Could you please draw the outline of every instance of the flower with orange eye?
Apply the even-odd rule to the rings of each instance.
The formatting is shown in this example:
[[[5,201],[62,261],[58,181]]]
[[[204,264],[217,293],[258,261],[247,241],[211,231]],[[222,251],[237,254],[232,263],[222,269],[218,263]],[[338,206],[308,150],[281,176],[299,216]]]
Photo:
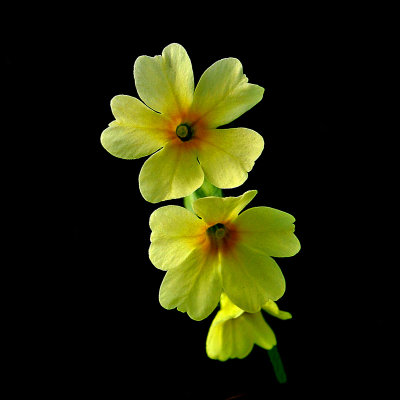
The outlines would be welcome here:
[[[162,306],[167,309],[176,308],[180,311],[185,312],[194,320],[203,320],[216,308],[223,290],[234,304],[244,311],[251,313],[258,312],[267,301],[280,299],[285,290],[285,280],[279,267],[272,257],[289,257],[295,255],[300,249],[300,244],[294,233],[294,219],[290,214],[268,207],[254,207],[241,212],[254,197],[258,191],[249,191],[238,197],[206,197],[197,199],[193,203],[194,213],[182,207],[170,205],[155,210],[150,217],[151,241],[149,256],[155,267],[167,271],[160,288],[159,299]]]
[[[232,58],[221,59],[208,68],[201,77],[195,89],[191,62],[186,51],[180,44],[172,43],[164,49],[161,56],[150,57],[141,55],[136,61],[134,67],[134,77],[138,94],[142,101],[130,96],[122,95],[115,96],[111,102],[111,109],[115,118],[103,132],[101,136],[101,142],[104,148],[114,156],[125,159],[134,159],[151,155],[145,162],[139,175],[139,188],[144,198],[151,203],[188,196],[201,186],[205,178],[213,185],[220,188],[231,188],[239,186],[244,182],[264,147],[263,138],[255,131],[245,128],[215,129],[231,122],[250,109],[262,99],[264,89],[257,85],[249,84],[239,60]]]

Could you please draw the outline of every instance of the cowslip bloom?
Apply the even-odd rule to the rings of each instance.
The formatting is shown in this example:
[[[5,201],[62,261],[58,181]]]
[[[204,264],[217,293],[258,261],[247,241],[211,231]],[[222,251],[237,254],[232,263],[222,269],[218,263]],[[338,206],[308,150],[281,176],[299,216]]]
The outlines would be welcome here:
[[[254,313],[248,313],[233,304],[225,293],[221,294],[220,309],[212,322],[206,340],[206,350],[207,354],[210,358],[225,361],[230,358],[245,358],[251,351],[255,344],[267,350],[271,350],[277,343],[275,335],[273,331],[264,319],[261,311]],[[280,310],[276,303],[270,300],[262,306],[263,310],[277,318],[284,320],[290,319],[292,317],[290,313]]]
[[[167,309],[176,308],[180,311],[187,312],[192,319],[199,320],[206,318],[215,308],[219,302],[222,291],[242,310],[253,313],[258,311],[269,299],[276,300],[282,296],[285,290],[285,280],[279,267],[272,257],[291,257],[299,251],[300,244],[294,233],[294,217],[284,212],[268,207],[254,207],[240,213],[258,192],[254,190],[237,197],[211,197],[199,198],[192,203],[195,214],[185,208],[172,205],[162,207],[154,211],[150,217],[151,241],[149,256],[155,267],[167,271],[160,288],[159,299],[162,306]]]
[[[111,102],[111,109],[115,118],[103,132],[101,136],[101,142],[104,148],[114,156],[125,159],[134,159],[151,155],[145,162],[139,175],[139,186],[141,193],[146,200],[153,203],[188,196],[202,185],[205,177],[215,186],[221,188],[231,188],[239,186],[247,179],[248,173],[263,150],[264,140],[256,131],[244,128],[215,129],[234,120],[258,103],[262,99],[264,88],[249,83],[239,60],[232,58],[222,59],[216,62],[204,72],[194,91],[194,80],[191,62],[186,51],[180,44],[172,43],[164,49],[161,56],[139,56],[134,65],[134,76],[137,92],[142,102],[136,98],[124,95],[115,96]]]

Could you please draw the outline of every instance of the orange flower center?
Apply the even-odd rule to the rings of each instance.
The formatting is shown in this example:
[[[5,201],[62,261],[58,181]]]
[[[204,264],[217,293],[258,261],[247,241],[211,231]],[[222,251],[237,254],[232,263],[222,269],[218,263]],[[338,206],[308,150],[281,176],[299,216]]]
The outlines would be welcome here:
[[[229,251],[233,247],[237,240],[237,232],[233,225],[227,224],[217,223],[206,230],[209,241],[209,251],[212,253],[216,253],[220,252],[225,253]]]
[[[166,126],[166,132],[170,140],[178,146],[185,149],[196,148],[201,145],[202,140],[207,137],[207,121],[202,116],[191,111],[184,111],[170,116],[169,121]]]

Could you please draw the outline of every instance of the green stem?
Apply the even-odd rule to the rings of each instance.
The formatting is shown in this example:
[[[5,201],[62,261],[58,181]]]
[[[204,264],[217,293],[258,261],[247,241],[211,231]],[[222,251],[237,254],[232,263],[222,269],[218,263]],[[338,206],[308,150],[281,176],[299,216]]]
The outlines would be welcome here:
[[[275,374],[276,378],[279,383],[286,383],[287,381],[287,377],[284,368],[283,364],[278,351],[277,346],[275,346],[270,350],[268,350],[268,354],[272,364]]]
[[[222,189],[218,188],[213,185],[208,181],[204,179],[203,185],[198,189],[190,195],[184,198],[184,207],[193,212],[194,212],[193,207],[193,205],[192,207],[194,201],[200,198],[211,196],[218,197],[222,197]]]

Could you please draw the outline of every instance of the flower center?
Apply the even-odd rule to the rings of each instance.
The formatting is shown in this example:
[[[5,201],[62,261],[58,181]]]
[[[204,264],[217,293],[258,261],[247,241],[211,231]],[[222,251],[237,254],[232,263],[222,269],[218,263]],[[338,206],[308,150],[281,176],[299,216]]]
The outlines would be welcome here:
[[[207,229],[208,234],[211,235],[217,239],[223,239],[227,233],[226,230],[225,226],[222,224],[218,223],[218,224],[212,226]]]
[[[208,237],[209,251],[214,254],[223,253],[229,253],[236,244],[238,240],[238,233],[234,225],[229,223],[226,224],[218,223],[209,227],[206,232]]]
[[[191,139],[193,135],[193,131],[189,125],[187,124],[180,124],[176,129],[176,134],[182,142],[183,141],[187,141]]]

